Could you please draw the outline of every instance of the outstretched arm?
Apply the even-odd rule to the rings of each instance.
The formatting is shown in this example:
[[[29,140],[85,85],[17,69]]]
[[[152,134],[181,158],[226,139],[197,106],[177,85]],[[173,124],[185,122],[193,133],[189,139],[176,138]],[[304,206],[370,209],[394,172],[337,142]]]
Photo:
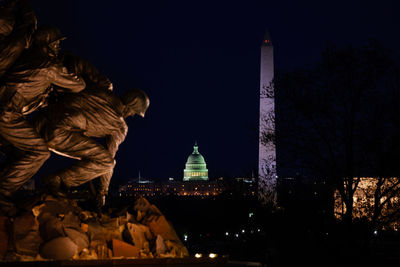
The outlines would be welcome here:
[[[79,92],[84,89],[86,85],[84,80],[78,76],[72,73],[68,72],[68,70],[60,65],[54,65],[48,68],[48,75],[50,83],[51,83],[63,88],[70,89],[68,90],[75,93]]]
[[[113,87],[111,82],[104,74],[100,73],[94,65],[83,59],[69,52],[63,52],[61,57],[63,64],[70,72],[75,73],[81,76],[85,80],[87,89],[99,89],[108,91],[112,91]]]

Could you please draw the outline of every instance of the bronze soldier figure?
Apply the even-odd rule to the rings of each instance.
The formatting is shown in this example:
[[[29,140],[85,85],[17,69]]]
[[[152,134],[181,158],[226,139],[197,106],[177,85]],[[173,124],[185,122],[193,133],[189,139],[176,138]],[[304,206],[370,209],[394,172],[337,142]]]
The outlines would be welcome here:
[[[65,39],[57,28],[50,26],[45,26],[37,30],[33,45],[25,55],[21,56],[4,77],[2,86],[0,88],[0,137],[10,144],[14,149],[12,156],[7,155],[8,162],[4,167],[0,173],[0,203],[4,211],[12,205],[9,197],[34,175],[50,155],[46,143],[27,120],[25,116],[45,105],[47,97],[52,85],[56,85],[72,92],[79,92],[85,88],[85,82],[80,78],[75,75],[68,72],[66,68],[61,65],[57,57],[59,49],[60,40]]]
[[[113,85],[107,76],[99,72],[95,66],[87,61],[75,55],[70,52],[62,52],[60,55],[60,60],[65,67],[66,67],[69,72],[74,73],[78,75],[83,78],[86,84],[85,90],[89,89],[104,90],[108,90],[113,91]]]
[[[10,34],[13,30],[15,24],[15,20],[14,11],[15,2],[11,1],[10,2],[0,1],[0,41],[1,41]]]
[[[37,22],[35,14],[28,0],[22,0],[16,1],[10,1],[0,8],[0,77],[2,77],[23,52],[30,47],[32,36],[36,28]]]
[[[59,104],[50,107],[37,118],[36,127],[47,142],[49,149],[54,152],[71,158],[80,159],[71,166],[45,178],[45,182],[50,188],[53,193],[57,195],[62,187],[67,188],[80,185],[100,176],[98,195],[99,206],[103,205],[107,193],[115,162],[114,158],[119,146],[125,139],[127,132],[126,117],[137,114],[143,118],[149,105],[149,99],[144,91],[137,89],[129,90],[121,99],[111,91],[101,90],[85,90],[80,93],[65,96]],[[97,142],[91,137],[104,138],[105,146]]]

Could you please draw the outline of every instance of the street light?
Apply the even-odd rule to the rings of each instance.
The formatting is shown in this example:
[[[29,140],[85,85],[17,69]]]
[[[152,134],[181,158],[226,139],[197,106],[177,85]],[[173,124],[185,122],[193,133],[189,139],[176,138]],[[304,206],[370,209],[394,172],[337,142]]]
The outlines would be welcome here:
[[[209,256],[209,258],[213,258],[212,259],[217,257],[217,254],[213,253],[210,253]]]

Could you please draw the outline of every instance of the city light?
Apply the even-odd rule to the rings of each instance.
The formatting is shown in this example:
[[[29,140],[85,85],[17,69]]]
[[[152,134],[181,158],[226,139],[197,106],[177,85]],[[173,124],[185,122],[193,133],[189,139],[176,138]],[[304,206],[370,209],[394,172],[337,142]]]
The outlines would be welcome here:
[[[196,253],[195,256],[195,258],[201,258],[202,256],[202,254],[200,253]]]
[[[210,253],[209,256],[209,258],[216,258],[217,256],[218,255],[214,253]]]
[[[184,236],[184,241],[187,241],[188,239],[188,235],[186,233]]]
[[[226,232],[225,235],[228,236],[229,236],[229,232]]]

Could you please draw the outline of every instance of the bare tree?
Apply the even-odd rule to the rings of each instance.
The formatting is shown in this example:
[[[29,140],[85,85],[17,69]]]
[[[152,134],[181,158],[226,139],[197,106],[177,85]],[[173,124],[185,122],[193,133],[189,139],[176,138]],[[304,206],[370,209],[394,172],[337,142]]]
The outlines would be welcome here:
[[[276,152],[275,131],[275,108],[271,108],[266,112],[261,114],[260,123],[260,140],[261,144],[260,149],[264,149],[268,156],[263,159],[262,165],[263,169],[259,170],[258,179],[259,179],[258,186],[258,195],[262,204],[273,209],[276,205],[276,157],[275,150]],[[262,102],[272,105],[274,105],[275,98],[273,82],[271,81],[269,85],[263,85],[260,95],[260,98],[266,100]]]
[[[349,47],[339,49],[329,44],[322,56],[322,60],[314,67],[310,69],[293,71],[276,76],[275,83],[277,102],[277,141],[278,151],[286,151],[288,155],[282,155],[278,160],[296,168],[301,169],[309,175],[326,178],[339,194],[345,207],[342,217],[350,226],[353,220],[354,195],[363,176],[377,173],[368,162],[368,156],[367,152],[373,155],[379,151],[375,150],[368,151],[366,141],[372,137],[371,132],[379,126],[372,124],[373,118],[388,115],[372,113],[370,108],[380,104],[377,99],[388,98],[388,91],[392,90],[386,83],[388,74],[391,78],[396,75],[394,60],[390,54],[376,42],[371,42],[366,46],[358,48]],[[376,133],[384,136],[392,133],[383,131],[386,126]],[[391,124],[397,123],[389,117],[384,120]]]

